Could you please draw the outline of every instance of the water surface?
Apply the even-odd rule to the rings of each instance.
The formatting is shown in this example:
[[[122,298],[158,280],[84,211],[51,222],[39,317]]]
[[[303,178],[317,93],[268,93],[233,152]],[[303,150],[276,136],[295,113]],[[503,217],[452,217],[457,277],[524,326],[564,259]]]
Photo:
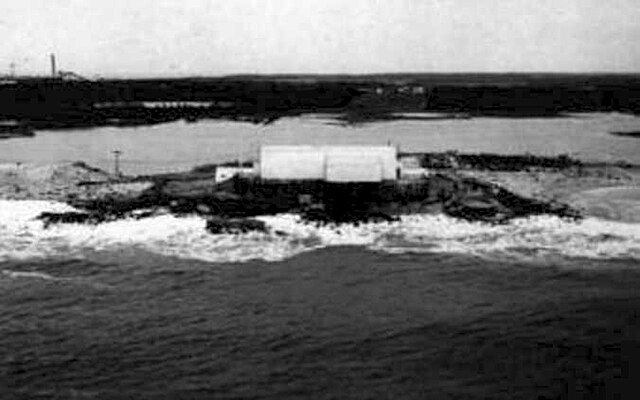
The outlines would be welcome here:
[[[118,149],[124,152],[122,160],[124,172],[135,174],[188,169],[196,165],[239,159],[256,159],[261,144],[395,144],[403,151],[434,151],[489,152],[505,154],[520,154],[528,152],[540,155],[570,154],[585,160],[610,161],[624,160],[640,164],[639,142],[633,138],[611,136],[609,131],[640,130],[640,118],[616,113],[578,114],[564,118],[480,118],[457,120],[379,122],[355,126],[343,126],[326,117],[315,115],[282,119],[266,126],[247,123],[213,120],[190,124],[179,122],[152,126],[121,128],[110,127],[85,130],[38,132],[35,138],[12,139],[0,142],[0,162],[23,162],[46,163],[81,160],[105,168],[113,168],[112,150]]]
[[[85,254],[85,258],[1,263],[0,347],[6,350],[0,360],[0,385],[6,398],[87,399],[118,398],[172,399],[302,399],[504,399],[529,398],[606,399],[638,389],[628,369],[637,362],[640,340],[639,297],[640,274],[634,261],[567,259],[558,263],[503,261],[447,254],[379,254],[352,246],[312,252],[275,263],[258,262],[214,264],[147,254],[134,250]]]

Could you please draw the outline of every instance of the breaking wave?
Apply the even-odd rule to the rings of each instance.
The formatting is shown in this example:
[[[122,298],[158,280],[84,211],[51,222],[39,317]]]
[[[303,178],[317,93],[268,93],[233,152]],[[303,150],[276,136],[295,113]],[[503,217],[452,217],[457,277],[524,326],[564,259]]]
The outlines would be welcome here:
[[[540,216],[517,220],[505,225],[466,222],[441,215],[409,215],[394,223],[368,223],[359,225],[319,226],[302,222],[298,216],[290,214],[260,217],[272,230],[269,234],[255,232],[239,235],[212,235],[206,232],[204,219],[196,216],[182,217],[167,215],[138,220],[123,220],[96,225],[53,225],[45,229],[42,222],[35,219],[40,213],[74,211],[71,207],[61,203],[38,201],[0,201],[0,260],[59,257],[82,257],[88,251],[116,251],[126,248],[136,248],[162,255],[216,262],[239,262],[257,259],[269,261],[279,261],[307,251],[333,246],[361,246],[377,251],[394,254],[403,253],[430,252],[460,253],[491,257],[537,258],[551,256],[601,258],[629,258],[640,259],[640,225],[589,218],[579,222],[567,221],[553,216]]]

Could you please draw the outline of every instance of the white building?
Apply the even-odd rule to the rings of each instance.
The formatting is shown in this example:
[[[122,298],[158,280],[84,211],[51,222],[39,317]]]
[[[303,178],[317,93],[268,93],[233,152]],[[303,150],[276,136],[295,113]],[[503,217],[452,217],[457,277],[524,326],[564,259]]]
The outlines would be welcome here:
[[[398,169],[397,148],[389,146],[265,146],[261,148],[259,169],[261,178],[269,180],[323,180],[331,182],[378,182],[397,179]]]

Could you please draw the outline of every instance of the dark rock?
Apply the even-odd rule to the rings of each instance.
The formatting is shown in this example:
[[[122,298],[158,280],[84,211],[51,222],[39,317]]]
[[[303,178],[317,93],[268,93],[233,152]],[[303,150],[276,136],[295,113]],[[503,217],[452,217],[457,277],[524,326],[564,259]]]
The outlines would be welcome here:
[[[444,211],[447,215],[462,219],[473,221],[479,221],[497,223],[506,222],[509,218],[513,217],[513,213],[497,204],[493,204],[488,202],[472,201],[453,203],[446,206]]]
[[[156,209],[146,209],[136,210],[130,213],[130,217],[131,217],[138,220],[152,217],[169,213],[169,209],[158,208],[154,208]]]
[[[263,222],[258,220],[246,218],[230,218],[212,217],[207,220],[206,228],[209,233],[216,234],[223,234],[227,233],[236,234],[252,232],[268,232],[267,225]]]
[[[106,221],[105,217],[99,214],[95,213],[71,212],[57,213],[45,212],[41,214],[36,218],[43,221],[45,228],[49,227],[52,224],[64,223],[69,224],[95,224]]]
[[[345,223],[357,225],[361,223],[376,222],[394,222],[399,220],[398,217],[379,211],[335,210],[309,209],[302,212],[302,219],[309,222],[314,222],[321,225],[336,223]]]
[[[546,169],[563,170],[582,165],[580,161],[564,154],[553,157],[538,156],[530,154],[518,155],[508,155],[485,153],[468,154],[453,152],[445,153],[419,153],[407,154],[418,157],[421,161],[421,165],[426,168],[437,169],[459,169],[501,171],[525,171],[533,169]]]
[[[196,211],[201,214],[211,214],[212,212],[212,211],[211,207],[210,207],[205,204],[198,204],[196,207]]]

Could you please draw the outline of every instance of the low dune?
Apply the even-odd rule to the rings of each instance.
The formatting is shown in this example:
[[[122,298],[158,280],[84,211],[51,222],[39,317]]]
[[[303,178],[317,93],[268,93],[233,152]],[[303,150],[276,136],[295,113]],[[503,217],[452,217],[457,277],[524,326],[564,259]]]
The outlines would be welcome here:
[[[569,198],[570,203],[574,206],[582,210],[585,215],[606,219],[634,223],[640,223],[640,186],[617,186],[619,187],[602,188],[584,191],[575,194]]]
[[[21,164],[10,163],[6,164],[0,164],[0,198],[20,200],[43,200],[66,201],[72,198],[89,198],[120,194],[139,193],[149,188],[152,184],[147,182],[129,183],[120,181],[114,175],[102,170],[90,166],[82,162],[65,162],[49,165]]]
[[[588,167],[578,171],[572,170],[556,171],[506,172],[484,171],[461,171],[463,175],[470,176],[499,185],[521,196],[543,200],[563,203],[581,211],[584,216],[590,216],[623,222],[640,222],[640,172],[637,168],[625,169],[617,167]]]

